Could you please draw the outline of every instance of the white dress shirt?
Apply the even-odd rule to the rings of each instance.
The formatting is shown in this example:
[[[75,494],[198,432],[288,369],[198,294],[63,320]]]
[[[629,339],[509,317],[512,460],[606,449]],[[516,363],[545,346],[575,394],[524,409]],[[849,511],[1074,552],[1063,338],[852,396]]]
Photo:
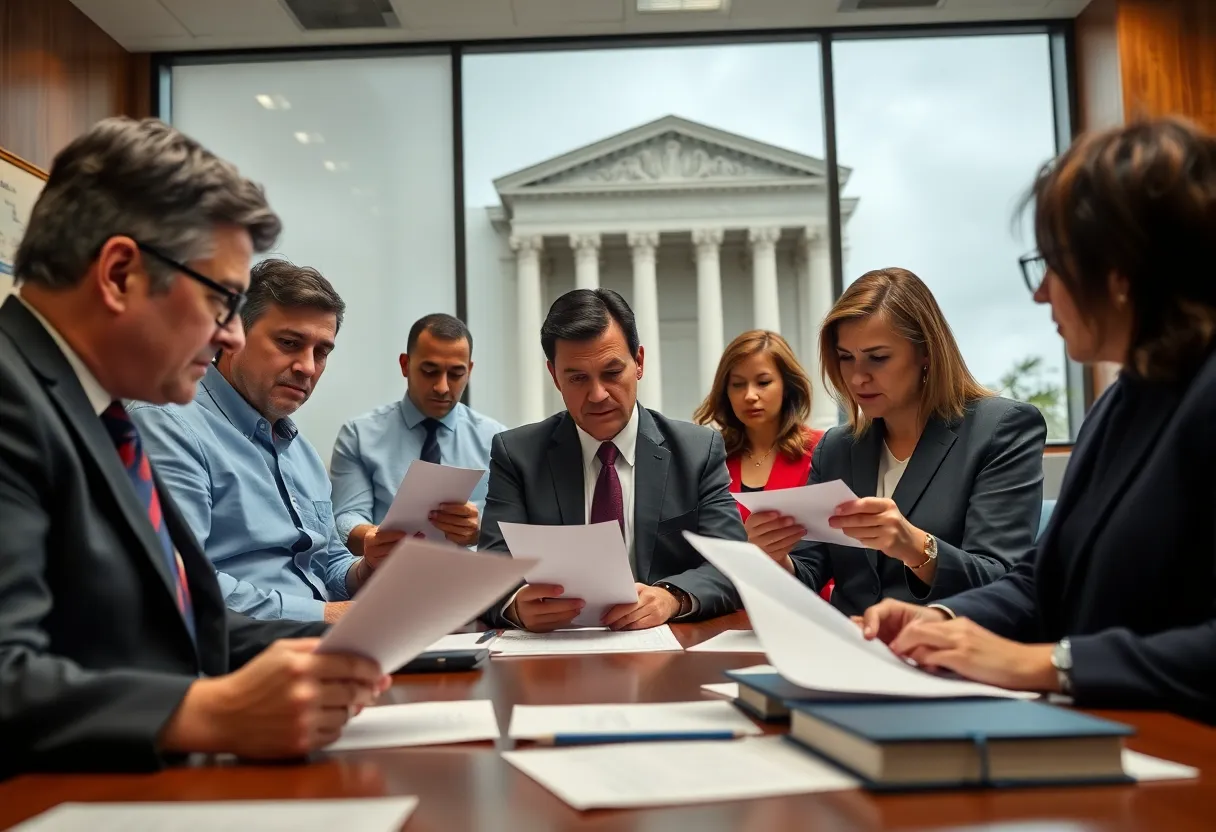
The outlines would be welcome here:
[[[892,499],[898,484],[907,468],[910,458],[898,460],[884,442],[879,462],[877,482],[877,490],[876,497]]]
[[[634,476],[639,415],[636,403],[632,416],[623,428],[611,441],[619,452],[614,465],[621,486],[624,524],[624,540],[631,566],[636,563],[633,552],[635,500]],[[597,454],[602,443],[587,433],[580,427],[576,427],[582,451],[585,498],[585,518],[587,523],[591,522],[592,508],[597,481],[603,465]]]
[[[101,385],[79,356],[58,331],[44,316],[21,296],[16,295],[21,302],[41,324],[58,346],[74,372],[96,414],[100,416],[115,400]]]

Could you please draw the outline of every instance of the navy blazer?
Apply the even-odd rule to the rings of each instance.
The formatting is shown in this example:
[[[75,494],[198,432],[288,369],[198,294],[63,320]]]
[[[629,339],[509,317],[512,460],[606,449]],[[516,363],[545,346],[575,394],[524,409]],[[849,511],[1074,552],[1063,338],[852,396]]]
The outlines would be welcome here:
[[[1072,680],[1076,704],[1088,707],[1163,708],[1210,723],[1216,723],[1216,439],[1216,356],[1213,352],[1186,390],[1151,395],[1118,449],[1107,449],[1109,469],[1100,482],[1089,476],[1114,395],[1129,382],[1122,378],[1093,406],[1072,455],[1052,519],[1036,552],[993,585],[959,595],[946,604],[951,610],[1004,637],[1028,643],[1050,643],[1069,636],[1073,663]],[[1092,500],[1096,490],[1100,509],[1085,516],[1069,516],[1082,493]],[[1066,522],[1081,547],[1065,550],[1060,544],[1060,531]]]
[[[933,584],[925,585],[905,565],[874,550],[825,543],[800,543],[791,553],[796,577],[818,591],[834,578],[831,603],[847,614],[856,615],[886,597],[917,603],[930,603],[995,580],[1033,549],[1042,503],[1042,457],[1047,429],[1042,414],[1034,406],[999,397],[987,397],[971,402],[960,420],[929,419],[891,499],[909,522],[938,539],[938,558]],[[875,497],[885,427],[877,419],[865,433],[855,439],[847,425],[829,430],[814,452],[809,484],[841,479],[860,497]]]

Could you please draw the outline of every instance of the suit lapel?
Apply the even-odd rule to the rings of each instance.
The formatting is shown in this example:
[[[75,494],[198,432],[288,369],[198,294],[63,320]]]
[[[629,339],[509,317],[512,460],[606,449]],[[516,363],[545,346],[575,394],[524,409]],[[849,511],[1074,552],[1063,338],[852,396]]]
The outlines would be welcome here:
[[[891,498],[905,518],[909,517],[952,446],[956,440],[956,435],[945,423],[938,419],[931,419],[926,425],[903,474]]]
[[[567,525],[581,525],[587,523],[581,447],[573,420],[565,413],[553,432],[547,456],[562,524]]]
[[[633,544],[635,575],[638,581],[647,582],[657,539],[657,530],[665,493],[671,454],[665,446],[665,440],[647,409],[639,407],[639,420],[634,465],[634,492],[635,510]]]
[[[865,434],[855,440],[851,449],[852,479],[850,485],[854,493],[860,498],[875,497],[877,490],[877,474],[879,458],[879,449],[883,440],[884,428],[880,422],[873,422]],[[877,570],[877,551],[867,548],[864,552],[872,570]]]

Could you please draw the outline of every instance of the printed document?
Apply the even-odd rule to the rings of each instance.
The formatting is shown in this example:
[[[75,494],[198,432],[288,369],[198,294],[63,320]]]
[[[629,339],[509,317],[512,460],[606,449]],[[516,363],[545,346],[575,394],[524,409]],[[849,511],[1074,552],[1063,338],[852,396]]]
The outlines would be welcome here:
[[[326,747],[326,751],[343,751],[486,741],[496,740],[500,734],[492,702],[488,700],[455,700],[386,705],[366,708],[348,722],[338,740]]]
[[[503,758],[575,809],[631,808],[715,802],[851,789],[859,785],[855,779],[777,736],[718,741],[632,743],[502,752]]]
[[[330,799],[319,800],[297,799],[276,801],[244,800],[196,802],[63,803],[24,823],[12,828],[12,832],[212,832],[218,829],[255,829],[259,832],[330,832],[334,829],[357,829],[361,832],[399,832],[417,806],[418,797],[394,797],[388,798]]]
[[[705,641],[687,648],[687,652],[755,653],[763,654],[764,650],[759,641],[754,630],[728,630]]]
[[[839,504],[858,498],[841,479],[827,482],[787,489],[753,492],[742,492],[733,494],[736,500],[752,512],[775,511],[793,518],[808,531],[802,539],[865,549],[863,544],[829,525],[828,521]]]
[[[362,587],[345,615],[322,637],[319,652],[359,654],[378,662],[385,673],[394,672],[437,640],[481,614],[519,582],[525,572],[535,564],[533,560],[470,552],[464,549],[411,538],[403,539]]]
[[[535,706],[517,705],[513,708],[508,736],[517,740],[551,740],[562,736],[617,737],[624,739],[638,735],[680,735],[710,733],[732,734],[736,736],[759,735],[764,732],[727,701],[695,701],[694,702]]]
[[[597,627],[601,625],[603,616],[610,607],[620,604],[637,604],[638,594],[620,527],[615,520],[587,525],[558,526],[500,523],[501,532],[512,555],[536,558],[537,564],[525,576],[529,584],[559,584],[564,590],[563,597],[584,599],[586,605],[572,624],[577,627]]]
[[[466,504],[485,472],[481,469],[461,468],[416,460],[411,463],[379,528],[388,531],[421,532],[427,540],[446,541],[445,535],[430,522],[429,513],[443,503]]]
[[[988,685],[934,675],[905,662],[877,640],[866,640],[858,626],[769,558],[761,549],[748,542],[720,540],[684,532],[686,538],[704,557],[730,579],[739,592],[752,625],[764,645],[769,661],[786,680],[811,690],[933,698],[984,697],[1035,698],[1037,694],[1009,691]]]
[[[682,647],[667,624],[643,630],[615,631],[604,629],[559,630],[547,633],[537,633],[521,630],[506,630],[491,645],[492,658],[516,656],[542,656],[588,654],[681,651]]]

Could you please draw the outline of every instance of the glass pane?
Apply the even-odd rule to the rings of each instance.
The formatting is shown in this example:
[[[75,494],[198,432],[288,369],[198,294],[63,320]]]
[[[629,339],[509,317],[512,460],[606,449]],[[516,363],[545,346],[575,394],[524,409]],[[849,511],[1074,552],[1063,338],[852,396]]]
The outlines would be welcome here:
[[[842,208],[852,208],[846,227],[845,283],[876,267],[901,266],[914,272],[930,286],[944,311],[969,366],[980,381],[1005,395],[1038,404],[1048,421],[1050,441],[1070,440],[1066,355],[1047,308],[1033,303],[1017,261],[1034,244],[1027,221],[1013,222],[1015,207],[1041,164],[1056,155],[1048,35],[949,37],[838,42],[833,45],[839,162],[852,170],[842,194]]]

